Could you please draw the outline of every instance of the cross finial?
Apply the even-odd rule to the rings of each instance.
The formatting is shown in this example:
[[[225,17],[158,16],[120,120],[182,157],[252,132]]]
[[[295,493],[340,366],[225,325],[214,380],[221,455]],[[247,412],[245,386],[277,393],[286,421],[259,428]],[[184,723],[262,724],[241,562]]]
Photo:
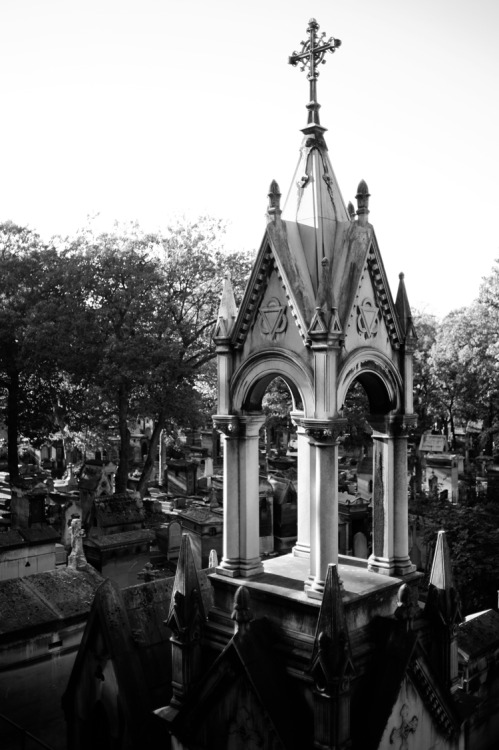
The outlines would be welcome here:
[[[325,32],[318,36],[319,25],[313,17],[309,22],[307,29],[308,39],[301,42],[301,52],[294,52],[289,58],[289,64],[295,66],[300,64],[302,71],[308,68],[308,72],[307,76],[310,82],[310,101],[306,108],[309,110],[308,119],[308,125],[320,125],[318,109],[319,111],[320,106],[317,101],[316,82],[319,74],[317,70],[317,65],[326,63],[325,55],[328,51],[332,53],[341,45],[341,40],[330,37],[327,41]]]

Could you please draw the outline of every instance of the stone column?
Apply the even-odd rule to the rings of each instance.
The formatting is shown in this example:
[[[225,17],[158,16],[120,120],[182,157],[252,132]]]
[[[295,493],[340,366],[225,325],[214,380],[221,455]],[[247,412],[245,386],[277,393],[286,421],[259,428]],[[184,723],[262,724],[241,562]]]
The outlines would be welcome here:
[[[395,575],[403,575],[413,572],[416,568],[412,563],[409,556],[408,509],[408,490],[407,429],[403,421],[392,426],[394,449],[394,554]]]
[[[393,443],[388,434],[375,430],[373,434],[373,517],[372,539],[373,547],[368,564],[369,570],[388,575],[394,575],[394,469]]]
[[[338,444],[339,428],[344,426],[345,420],[304,420],[303,424],[311,440],[312,449],[314,479],[311,483],[310,526],[310,576],[304,587],[309,597],[321,598],[323,594],[328,565],[338,563]]]
[[[240,549],[239,485],[240,444],[239,439],[239,421],[236,416],[226,415],[217,415],[212,418],[214,424],[221,434],[221,438],[223,450],[223,508],[224,512],[223,537],[223,554],[221,562],[216,572],[232,577],[239,575]]]
[[[297,441],[298,445],[297,468],[297,540],[293,550],[293,555],[299,557],[310,557],[310,499],[314,492],[312,485],[315,478],[315,471],[311,470],[312,451],[308,435],[298,418],[293,418],[297,426]]]
[[[259,506],[259,432],[265,421],[265,417],[261,414],[247,416],[240,416],[239,421],[241,426],[239,444],[239,481],[240,535],[240,566],[239,575],[243,577],[250,577],[263,572],[263,566],[260,559]]]
[[[382,424],[377,424],[373,432],[373,549],[368,564],[369,570],[391,576],[404,575],[413,572],[415,568],[410,561],[408,546],[408,494],[407,471],[407,436],[404,417],[395,417]]]
[[[223,499],[224,515],[223,558],[217,569],[218,573],[232,577],[250,577],[263,571],[259,550],[259,476],[258,443],[259,431],[264,422],[264,415],[259,414],[249,416],[217,415],[213,417],[214,425],[223,434],[224,457]]]

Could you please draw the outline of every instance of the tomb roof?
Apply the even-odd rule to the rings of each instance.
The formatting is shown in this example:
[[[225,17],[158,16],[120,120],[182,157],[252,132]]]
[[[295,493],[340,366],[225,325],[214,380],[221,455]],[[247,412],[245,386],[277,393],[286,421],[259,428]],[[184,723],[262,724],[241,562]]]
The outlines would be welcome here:
[[[0,641],[17,637],[33,629],[51,626],[55,622],[84,617],[88,614],[96,589],[102,582],[102,578],[93,567],[89,566],[84,570],[75,570],[71,568],[65,568],[15,579],[0,581]]]
[[[145,513],[143,507],[139,506],[134,498],[126,493],[120,494],[101,496],[94,500],[92,512],[96,517],[98,528],[104,528],[110,526],[141,523],[143,522]]]
[[[56,542],[60,540],[60,535],[51,526],[45,526],[40,528],[31,527],[27,528],[22,528],[10,529],[7,531],[0,532],[0,550],[5,549],[12,549],[22,547],[28,545],[35,545],[44,544],[50,542]]]
[[[484,652],[499,646],[499,613],[491,609],[478,613],[466,619],[466,621],[460,624],[457,632],[458,646],[459,650],[468,658],[475,657]]]
[[[150,529],[137,529],[129,531],[120,532],[93,537],[84,538],[84,546],[93,546],[101,549],[104,548],[119,547],[146,542],[153,542],[155,539],[154,531]]]

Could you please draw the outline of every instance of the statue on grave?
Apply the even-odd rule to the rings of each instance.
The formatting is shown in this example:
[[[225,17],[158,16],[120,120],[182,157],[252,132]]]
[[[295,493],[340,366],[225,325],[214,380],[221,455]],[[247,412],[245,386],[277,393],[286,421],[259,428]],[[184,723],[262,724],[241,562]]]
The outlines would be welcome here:
[[[87,563],[83,548],[83,537],[85,536],[85,532],[81,527],[81,518],[74,518],[71,522],[71,552],[68,559],[68,567],[71,567],[75,569],[79,569],[87,565]]]

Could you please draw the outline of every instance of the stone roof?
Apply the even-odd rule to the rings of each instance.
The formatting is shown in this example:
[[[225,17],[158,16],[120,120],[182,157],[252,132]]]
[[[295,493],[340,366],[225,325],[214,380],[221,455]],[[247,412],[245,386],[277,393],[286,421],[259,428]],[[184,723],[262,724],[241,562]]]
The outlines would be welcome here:
[[[219,514],[214,513],[210,508],[206,507],[197,506],[181,510],[176,513],[179,519],[183,519],[190,520],[196,523],[218,525],[223,524],[223,517]]]
[[[155,539],[155,535],[152,529],[138,529],[129,531],[103,535],[96,537],[92,537],[84,539],[84,546],[90,545],[98,548],[115,547],[145,542],[153,542]]]
[[[48,626],[53,627],[55,622],[60,628],[62,621],[84,618],[88,615],[97,588],[102,582],[102,577],[89,565],[85,570],[75,570],[71,568],[65,568],[15,579],[0,581],[0,643],[6,639],[10,640],[14,637],[25,637],[27,632]]]
[[[52,527],[48,526],[40,528],[22,528],[10,529],[6,531],[0,532],[0,550],[19,548],[27,545],[35,545],[44,544],[50,542],[56,542],[60,540],[60,534],[55,531]]]
[[[499,613],[491,609],[477,614],[460,624],[457,632],[458,648],[467,658],[471,658],[476,657],[483,652],[499,647]]]
[[[143,523],[145,513],[143,508],[138,506],[136,500],[126,493],[107,496],[102,496],[94,500],[93,511],[97,518],[97,524],[99,528],[104,528],[110,526]]]

